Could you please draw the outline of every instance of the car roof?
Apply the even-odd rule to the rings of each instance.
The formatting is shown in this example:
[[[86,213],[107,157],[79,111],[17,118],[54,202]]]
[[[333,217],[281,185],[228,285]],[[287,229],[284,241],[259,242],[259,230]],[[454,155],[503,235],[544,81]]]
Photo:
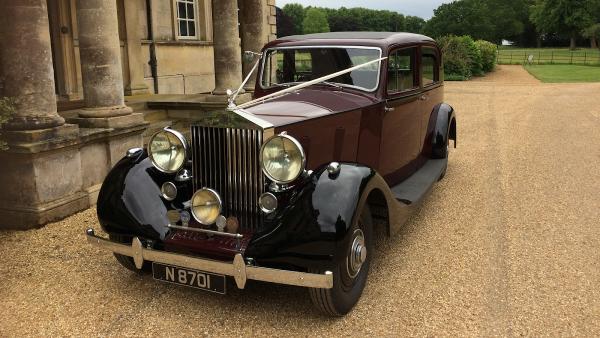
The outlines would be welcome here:
[[[384,47],[392,45],[412,43],[435,42],[432,38],[419,34],[400,32],[329,32],[327,33],[320,33],[301,35],[294,35],[279,38],[269,43],[266,47],[285,46],[299,46],[308,44],[323,45],[329,44],[344,45],[362,45]]]

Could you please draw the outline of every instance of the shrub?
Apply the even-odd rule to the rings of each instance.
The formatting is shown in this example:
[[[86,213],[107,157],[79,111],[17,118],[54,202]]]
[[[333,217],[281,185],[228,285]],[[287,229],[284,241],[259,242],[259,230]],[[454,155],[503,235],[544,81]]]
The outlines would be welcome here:
[[[467,50],[469,57],[469,65],[473,76],[480,76],[484,75],[482,63],[482,57],[481,52],[473,39],[469,36],[462,36],[458,38],[461,39]]]
[[[479,40],[475,42],[475,43],[481,53],[483,71],[487,73],[493,71],[495,67],[496,63],[496,57],[497,49],[496,45],[490,42],[483,40]]]
[[[443,53],[443,58],[445,78],[449,80],[458,79],[469,79],[472,75],[471,69],[469,63],[469,53],[464,43],[459,37],[453,36],[446,36],[438,39],[438,42]]]
[[[444,68],[447,80],[467,80],[473,76],[482,76],[487,72],[493,70],[495,63],[495,45],[489,42],[481,40],[476,43],[470,36],[456,36],[450,35],[439,38],[438,41],[443,53]]]
[[[5,97],[0,97],[0,130],[6,122],[10,120],[12,116],[15,112],[15,102],[13,98]],[[0,150],[7,150],[6,143],[7,142],[3,142],[0,138]]]

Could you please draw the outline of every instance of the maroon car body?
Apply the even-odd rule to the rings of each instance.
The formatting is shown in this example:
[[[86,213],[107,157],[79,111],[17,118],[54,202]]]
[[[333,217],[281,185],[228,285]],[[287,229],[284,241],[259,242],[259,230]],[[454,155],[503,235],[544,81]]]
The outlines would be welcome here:
[[[413,88],[401,91],[388,90],[389,75],[389,62],[382,62],[377,90],[367,91],[349,87],[335,88],[328,86],[315,86],[303,89],[294,95],[288,95],[248,109],[252,113],[276,125],[275,133],[285,130],[300,141],[308,155],[308,168],[312,169],[331,161],[355,162],[367,165],[377,170],[391,187],[398,184],[415,172],[431,157],[438,111],[443,103],[443,76],[441,52],[433,39],[422,35],[405,33],[365,32],[338,32],[285,37],[267,44],[263,51],[276,48],[296,48],[338,46],[368,46],[380,49],[383,56],[389,56],[399,50],[411,50],[414,54]],[[425,84],[422,78],[422,51],[426,47],[434,52],[434,78],[432,83]],[[280,90],[280,88],[262,88],[260,75],[256,82],[254,96],[258,98]],[[449,138],[456,141],[456,124],[449,118]],[[451,108],[443,107],[446,113]]]

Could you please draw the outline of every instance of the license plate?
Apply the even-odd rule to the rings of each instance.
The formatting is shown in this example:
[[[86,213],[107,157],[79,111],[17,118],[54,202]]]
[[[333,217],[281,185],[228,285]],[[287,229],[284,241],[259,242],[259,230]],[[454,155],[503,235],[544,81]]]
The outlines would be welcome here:
[[[153,263],[152,267],[153,273],[153,278],[157,280],[200,289],[221,294],[226,294],[225,280],[225,276],[210,273],[157,263]]]

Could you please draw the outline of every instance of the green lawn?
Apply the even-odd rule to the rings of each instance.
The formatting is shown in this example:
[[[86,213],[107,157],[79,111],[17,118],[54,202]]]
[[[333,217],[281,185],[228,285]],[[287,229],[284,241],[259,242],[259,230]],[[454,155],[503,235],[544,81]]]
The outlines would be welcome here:
[[[600,67],[595,66],[573,65],[532,65],[524,67],[528,72],[541,81],[547,83],[562,83],[585,82],[600,82]]]
[[[505,47],[500,47],[498,51],[497,60],[499,64],[523,64],[527,62],[529,55],[533,55],[533,64],[589,64],[596,65],[600,64],[600,50],[588,48],[579,48],[573,51],[566,48],[527,48]]]

